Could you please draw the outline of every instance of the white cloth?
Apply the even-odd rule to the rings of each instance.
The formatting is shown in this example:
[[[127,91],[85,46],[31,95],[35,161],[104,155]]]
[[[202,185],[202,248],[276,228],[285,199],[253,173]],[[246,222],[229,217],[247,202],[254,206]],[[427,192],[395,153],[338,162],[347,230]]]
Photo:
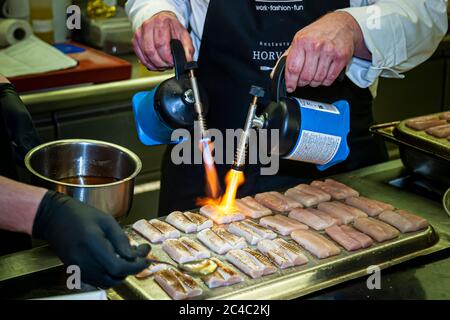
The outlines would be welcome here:
[[[402,73],[408,71],[421,63],[431,56],[447,31],[447,0],[350,0],[350,8],[340,9],[352,15],[361,27],[365,42],[367,47],[372,54],[372,61],[353,58],[347,67],[346,74],[359,87],[365,88],[376,85],[378,77],[403,78]],[[197,58],[204,26],[209,0],[128,0],[126,4],[126,11],[136,30],[144,21],[161,11],[170,11],[175,13],[181,23],[186,27],[190,25],[192,30],[191,34],[196,52],[195,58]]]

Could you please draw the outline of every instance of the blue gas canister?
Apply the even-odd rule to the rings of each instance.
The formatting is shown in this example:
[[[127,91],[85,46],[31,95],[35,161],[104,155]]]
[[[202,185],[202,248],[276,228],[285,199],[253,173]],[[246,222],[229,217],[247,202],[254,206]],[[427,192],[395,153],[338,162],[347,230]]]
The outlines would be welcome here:
[[[152,90],[138,93],[133,96],[132,103],[139,140],[145,145],[149,146],[176,143],[181,141],[171,141],[172,132],[176,129],[182,128],[190,130],[194,127],[194,122],[198,116],[195,109],[195,100],[189,77],[186,71],[198,68],[195,62],[187,63],[182,45],[179,40],[171,40],[171,50],[174,61],[175,77],[166,80]],[[202,97],[204,101],[206,100],[203,90],[199,88]],[[205,113],[208,104],[204,103]]]
[[[279,129],[279,141],[269,141],[269,151],[276,145],[275,149],[280,157],[291,160],[307,162],[316,164],[318,169],[322,171],[346,159],[349,153],[347,138],[350,128],[350,112],[348,102],[343,100],[330,104],[318,102],[287,96],[284,78],[286,60],[284,56],[278,63],[274,71],[272,87],[272,101],[259,116],[264,121],[263,129]]]

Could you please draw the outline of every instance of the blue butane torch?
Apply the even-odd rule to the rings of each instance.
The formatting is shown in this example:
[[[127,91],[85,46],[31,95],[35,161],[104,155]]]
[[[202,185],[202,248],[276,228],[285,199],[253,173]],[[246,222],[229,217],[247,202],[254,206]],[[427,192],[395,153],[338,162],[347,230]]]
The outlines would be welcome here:
[[[176,129],[182,128],[190,130],[194,127],[194,121],[198,121],[202,137],[206,137],[206,124],[204,118],[206,107],[202,102],[202,97],[204,101],[205,94],[198,85],[195,73],[197,66],[196,62],[187,62],[182,44],[179,40],[171,39],[171,50],[174,62],[175,77],[166,80],[152,90],[135,94],[132,101],[138,136],[142,143],[149,146],[176,143],[180,141],[171,141],[171,134]]]

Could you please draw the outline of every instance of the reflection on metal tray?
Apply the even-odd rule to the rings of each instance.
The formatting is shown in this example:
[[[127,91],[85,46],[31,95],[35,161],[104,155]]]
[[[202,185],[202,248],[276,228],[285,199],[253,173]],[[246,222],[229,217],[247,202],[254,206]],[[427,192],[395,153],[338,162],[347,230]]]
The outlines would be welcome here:
[[[446,212],[450,217],[450,188],[449,188],[444,195],[443,200],[443,201],[444,208]]]
[[[382,136],[388,141],[399,145],[400,156],[405,167],[412,172],[441,183],[445,187],[450,186],[450,143],[445,139],[437,139],[423,132],[411,130],[404,125],[404,121],[400,122],[397,121],[373,126],[370,128],[371,132]]]
[[[393,186],[397,188],[413,192],[416,194],[423,196],[434,201],[441,202],[444,195],[448,187],[438,184],[431,180],[423,177],[419,175],[411,174],[407,174],[407,175],[399,177],[389,181],[388,183]]]
[[[382,243],[376,243],[369,248],[347,253],[343,248],[339,255],[325,259],[318,259],[314,257],[305,250],[303,251],[309,260],[308,264],[283,270],[278,269],[277,273],[256,279],[252,279],[242,273],[244,282],[227,287],[210,289],[197,277],[197,281],[203,289],[203,295],[198,299],[289,299],[305,295],[333,285],[347,281],[354,278],[368,275],[367,267],[374,265],[384,268],[411,259],[436,243],[439,239],[431,226],[424,230],[408,234],[401,235],[396,239]],[[171,299],[152,278],[141,280],[128,276],[124,285],[115,289],[118,293],[128,297],[140,299]],[[152,253],[164,261],[171,261],[167,254],[162,250],[161,245],[152,245]],[[127,231],[138,243],[146,241],[127,227]],[[212,252],[212,255],[229,264],[224,257]],[[294,241],[289,237],[281,237],[288,241]],[[195,234],[184,235],[195,239]],[[234,270],[239,270],[233,266]]]

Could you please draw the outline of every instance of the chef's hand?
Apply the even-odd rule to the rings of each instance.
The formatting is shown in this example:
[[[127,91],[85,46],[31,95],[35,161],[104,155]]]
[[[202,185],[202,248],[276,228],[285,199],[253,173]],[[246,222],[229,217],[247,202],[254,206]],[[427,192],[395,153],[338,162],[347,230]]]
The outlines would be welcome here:
[[[329,86],[332,84],[354,55],[371,60],[371,54],[366,48],[361,30],[355,19],[349,14],[345,12],[334,12],[328,14],[311,24],[297,32],[290,46],[285,54],[287,54],[287,58],[285,75],[287,92],[293,92],[299,86],[309,86],[316,87],[320,85]]]
[[[173,12],[163,11],[153,16],[144,22],[136,31],[132,41],[135,52],[141,62],[150,70],[163,70],[173,67],[173,60],[171,52],[170,43],[170,39],[179,39],[183,45],[187,61],[191,61],[193,57],[194,51],[193,43],[188,31],[179,21]]]
[[[107,214],[65,195],[51,191],[47,191],[39,206],[33,225],[32,235],[37,238],[47,240],[49,244],[55,251],[65,265],[76,265],[80,267],[82,281],[98,287],[107,288],[117,286],[126,276],[138,273],[149,266],[146,257],[150,249],[150,245],[141,245],[137,247],[130,246],[128,238],[113,217]]]
[[[0,110],[6,122],[6,127],[13,145],[16,159],[21,166],[26,153],[34,147],[40,144],[40,140],[33,124],[31,116],[26,107],[21,100],[13,85],[9,83],[7,79],[1,76],[0,77]]]

